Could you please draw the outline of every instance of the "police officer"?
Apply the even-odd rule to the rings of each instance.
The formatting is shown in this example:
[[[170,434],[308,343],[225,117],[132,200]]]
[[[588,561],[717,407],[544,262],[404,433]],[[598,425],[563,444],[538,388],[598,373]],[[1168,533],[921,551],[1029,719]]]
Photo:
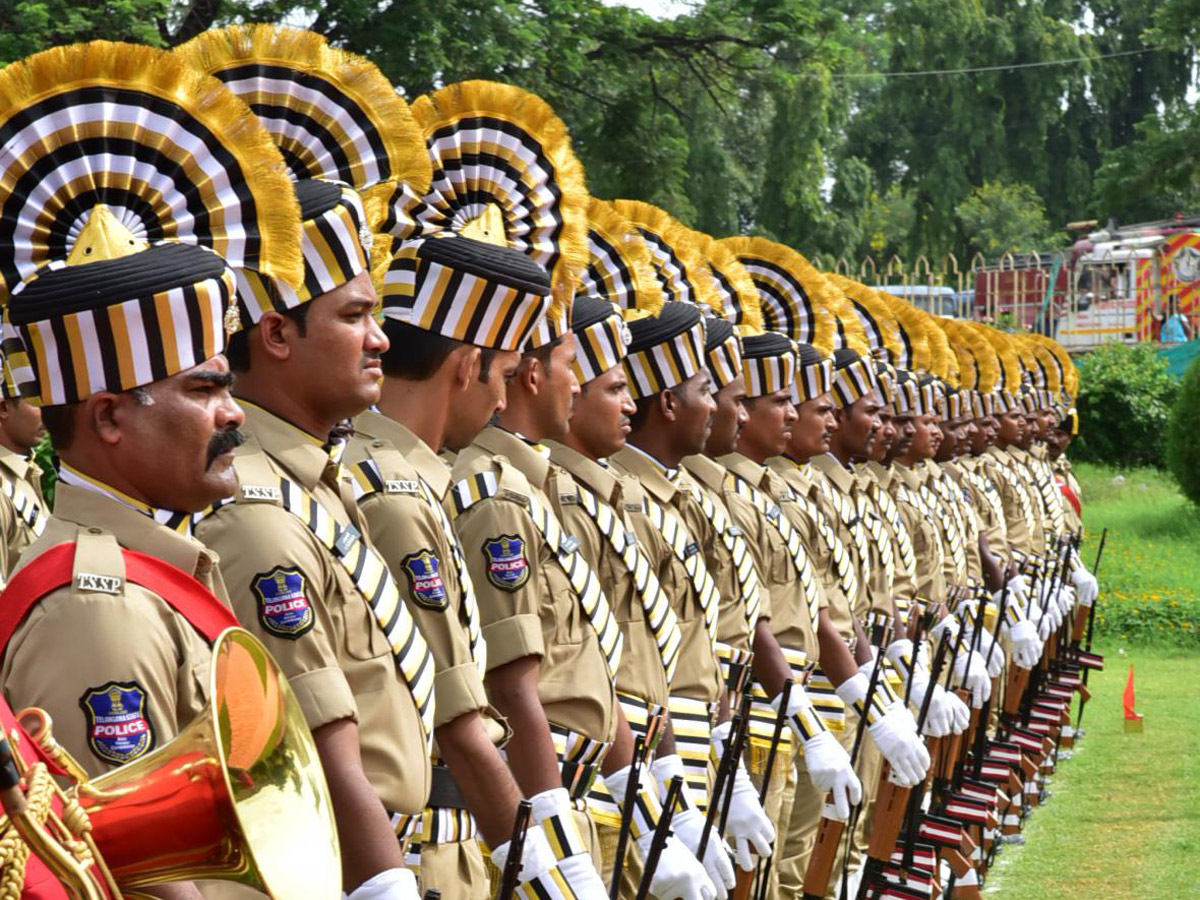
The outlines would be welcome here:
[[[40,408],[20,397],[7,376],[0,390],[0,506],[0,577],[7,578],[15,566],[23,550],[41,534],[45,527],[48,511],[42,493],[41,470],[32,454],[44,435]]]
[[[246,415],[247,440],[233,463],[239,487],[230,502],[217,504],[196,526],[197,538],[221,554],[234,612],[275,654],[293,687],[322,759],[341,838],[344,890],[357,900],[416,897],[416,884],[388,812],[405,840],[419,822],[430,787],[429,744],[434,713],[432,657],[385,563],[371,543],[340,456],[345,445],[329,437],[335,425],[379,400],[380,356],[389,344],[372,315],[377,300],[368,269],[371,234],[357,191],[382,178],[409,175],[419,191],[428,181],[427,158],[400,154],[412,124],[406,108],[370,64],[332,52],[319,37],[269,25],[209,32],[177,51],[225,81],[250,101],[286,154],[301,211],[304,277],[298,289],[248,272],[237,285],[241,327],[226,350]],[[328,121],[341,124],[338,153],[327,152]],[[384,86],[366,106],[364,81],[375,77]],[[362,78],[354,91],[342,80],[357,72]],[[315,89],[324,101],[319,110],[309,103]]]
[[[298,284],[297,210],[280,169],[281,159],[248,109],[229,92],[160,51],[121,43],[64,47],[10,66],[3,77],[29,86],[28,96],[6,95],[0,107],[0,135],[12,154],[0,204],[9,227],[0,262],[7,294],[6,316],[19,334],[8,359],[23,399],[39,403],[61,464],[54,517],[24,555],[4,602],[27,613],[3,639],[2,684],[12,707],[40,706],[53,717],[57,739],[91,774],[137,760],[174,737],[206,705],[212,623],[236,624],[221,601],[226,597],[217,557],[191,536],[189,514],[233,492],[232,460],[243,415],[229,394],[231,376],[224,358],[226,310],[233,305],[236,264]],[[163,897],[198,897],[194,886],[180,885],[147,889]],[[230,188],[218,196],[207,190],[215,178]],[[138,123],[158,122],[153,138]],[[60,127],[65,117],[77,126],[67,134]],[[51,203],[45,185],[60,185]],[[119,75],[137,70],[136,85]],[[163,593],[163,577],[176,585]]]

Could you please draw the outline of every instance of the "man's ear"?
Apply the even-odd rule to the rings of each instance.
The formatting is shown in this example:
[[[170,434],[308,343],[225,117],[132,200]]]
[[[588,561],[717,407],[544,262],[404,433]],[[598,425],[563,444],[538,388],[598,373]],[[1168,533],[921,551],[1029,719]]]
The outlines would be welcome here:
[[[515,379],[531,396],[537,396],[546,378],[546,372],[540,360],[536,356],[525,355],[519,364]]]
[[[114,446],[120,442],[122,436],[121,432],[127,405],[136,402],[131,395],[108,392],[98,392],[90,396],[84,401],[83,420],[103,443]]]
[[[0,402],[0,425],[6,422],[10,416],[17,402],[9,399],[2,399]]]
[[[672,389],[666,389],[658,394],[657,407],[660,413],[666,421],[674,423],[678,416],[681,404],[678,396]]]
[[[249,337],[252,346],[256,344],[269,358],[283,362],[291,356],[292,344],[299,336],[298,325],[290,318],[272,310],[264,314]]]
[[[452,351],[450,358],[450,364],[452,368],[452,385],[455,393],[462,393],[469,389],[472,383],[478,379],[481,371],[481,364],[482,352],[480,348],[469,345],[465,345]]]

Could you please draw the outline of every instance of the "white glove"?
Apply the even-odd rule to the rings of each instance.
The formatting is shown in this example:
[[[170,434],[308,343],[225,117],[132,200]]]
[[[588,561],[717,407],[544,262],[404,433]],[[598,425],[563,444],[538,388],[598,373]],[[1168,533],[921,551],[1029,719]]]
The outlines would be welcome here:
[[[1077,594],[1076,590],[1070,585],[1062,585],[1058,593],[1058,598],[1060,611],[1064,620],[1066,619],[1076,602]]]
[[[937,690],[942,690],[945,696],[951,722],[951,734],[961,734],[969,727],[970,716],[970,709],[955,692],[946,691],[937,685]]]
[[[732,890],[736,882],[729,849],[715,827],[710,832],[702,863],[707,874],[715,885],[724,886],[726,891]],[[701,841],[705,819],[694,804],[676,810],[671,825],[674,833],[693,854],[697,853]],[[658,783],[664,798],[671,780],[676,775],[683,777],[684,769],[681,757],[675,754],[657,758],[650,766],[651,774]]]
[[[545,865],[540,844],[546,840],[542,826],[543,822],[552,816],[557,816],[564,827],[574,830],[580,847],[585,846],[574,825],[573,806],[565,788],[556,788],[536,794],[529,798],[532,806],[531,826],[527,832],[522,859],[523,868],[518,881],[524,883],[542,878],[546,873],[556,868],[578,897],[590,900],[605,900],[609,892],[596,869],[590,853],[583,851],[561,858],[541,872],[535,871]],[[501,870],[507,857],[507,843],[492,851],[492,862]],[[499,862],[496,855],[503,850]],[[551,849],[551,861],[555,855]],[[550,849],[547,841],[546,849]]]
[[[1038,637],[1036,626],[1029,620],[1023,620],[1007,628],[1011,644],[1013,661],[1021,668],[1032,668],[1039,661],[1042,651],[1042,643]]]
[[[719,894],[704,868],[678,837],[671,835],[667,840],[651,878],[650,893],[661,900],[716,900]],[[647,861],[654,832],[648,832],[638,837],[636,842],[642,854],[643,861]]]
[[[954,671],[958,681],[971,693],[971,705],[975,708],[980,708],[990,698],[992,685],[985,659],[977,650],[957,655],[954,662]]]
[[[868,727],[868,731],[882,754],[891,766],[897,783],[905,787],[911,787],[923,780],[930,764],[930,757],[922,739],[917,735],[915,721],[902,702],[896,702],[886,709],[884,714]],[[867,677],[858,673],[836,687],[836,692],[846,705],[852,707],[864,704],[868,685]],[[869,714],[869,710],[864,709],[864,714]]]
[[[1078,601],[1083,607],[1091,607],[1094,603],[1098,596],[1098,583],[1096,578],[1080,564],[1071,572],[1071,580],[1075,588]]]
[[[987,675],[991,678],[995,678],[1002,673],[1004,665],[1004,653],[1001,647],[992,648],[996,641],[992,633],[986,629],[982,629],[978,639],[978,652],[986,664],[987,668]]]
[[[398,867],[378,873],[359,886],[348,896],[348,900],[420,900],[416,877],[411,869]]]
[[[818,790],[831,792],[837,817],[842,820],[848,820],[851,806],[860,803],[862,798],[862,786],[854,771],[847,752],[829,731],[823,731],[806,740],[803,745],[804,764],[812,783]]]
[[[914,653],[912,642],[906,639],[900,639],[892,642],[887,649],[887,656],[911,684],[905,685],[909,701],[915,709],[921,709],[924,704],[925,697],[931,688],[929,671],[918,661],[911,662],[912,672],[906,672],[904,657],[913,659]],[[953,712],[945,691],[938,685],[933,685],[934,694],[931,698],[923,729],[924,734],[933,737],[942,737],[952,732]]]
[[[751,851],[751,845],[759,857],[766,858],[770,856],[772,845],[776,837],[774,827],[760,804],[758,791],[751,781],[742,761],[738,759],[733,774],[733,786],[726,823],[726,837],[734,843],[736,865],[745,871],[754,871],[755,864]],[[721,756],[720,748],[729,739],[732,723],[728,721],[714,727],[712,731],[712,742],[718,749],[717,757]]]
[[[957,637],[960,629],[960,624],[956,616],[952,614],[947,614],[928,631],[928,637],[935,647],[940,641],[945,633],[952,643]],[[967,604],[963,604],[959,606],[960,611]],[[968,610],[973,607],[967,606]],[[889,647],[889,658],[890,656],[890,645]]]

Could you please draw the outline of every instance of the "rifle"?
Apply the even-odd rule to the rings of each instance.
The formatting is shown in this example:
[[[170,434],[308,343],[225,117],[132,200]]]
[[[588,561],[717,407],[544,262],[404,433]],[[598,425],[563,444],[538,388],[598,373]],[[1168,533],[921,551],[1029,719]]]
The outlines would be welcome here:
[[[760,805],[765,806],[769,790],[774,765],[786,720],[791,691],[795,685],[795,681],[788,679],[781,690],[779,708],[773,728],[771,743],[768,749],[765,768],[759,792]],[[753,885],[757,900],[763,900],[768,882],[774,853],[766,861],[765,872],[763,861],[760,857],[754,874],[744,872],[739,869],[735,872],[736,882],[732,896],[734,900],[748,900]],[[776,834],[777,846],[781,836]]]
[[[827,890],[843,832],[848,821],[836,818],[831,796],[827,796],[816,836],[816,842],[810,857],[803,884],[803,900],[822,900]],[[873,702],[878,686],[882,665],[875,665],[872,670],[864,700],[864,712],[856,727],[855,739],[849,757],[852,766],[856,764],[865,733],[867,720],[866,714]],[[850,832],[851,836],[855,826],[851,825]],[[852,820],[856,821],[852,813]]]
[[[1081,693],[1079,710],[1075,728],[1076,736],[1080,730],[1084,711],[1088,696],[1086,689],[1090,669],[1085,667],[1082,673],[1084,689]],[[1089,609],[1087,619],[1086,650],[1090,653],[1092,648],[1095,614],[1095,609],[1098,602],[1098,597]],[[1104,528],[1092,573],[1096,578],[1100,566],[1107,536],[1108,529]],[[1077,639],[1074,646],[1078,647],[1079,643]]]
[[[676,775],[671,779],[664,802],[661,816],[656,825],[649,850],[645,859],[643,872],[634,900],[646,900],[653,874],[670,835],[670,825],[682,790],[683,782],[682,776]]]
[[[641,734],[635,735],[632,761],[630,765],[630,771],[621,808],[621,819],[616,846],[613,871],[609,891],[610,900],[617,900],[631,825],[633,808],[636,801],[642,757],[643,738]]]
[[[857,900],[864,900],[868,892],[879,880],[897,842],[906,813],[910,806],[910,795],[917,796],[924,791],[925,781],[916,789],[899,787],[890,777],[890,766],[885,760],[881,771],[874,816],[871,824],[870,839],[858,889]],[[940,679],[949,645],[949,638],[943,633],[932,663],[929,686],[924,697],[917,721],[917,731],[919,735],[927,719],[934,691]],[[962,633],[960,629],[957,642],[961,647]]]
[[[518,805],[509,844],[509,852],[503,872],[497,900],[510,900],[516,887],[522,864],[523,847],[532,812],[532,804],[527,800],[521,800]]]
[[[708,807],[700,841],[696,855],[699,860],[704,858],[711,832],[717,821],[717,809],[721,807],[718,835],[724,835],[735,777],[736,766],[744,747],[745,736],[749,726],[749,712],[750,688],[749,679],[742,679],[737,682],[741,694],[738,707],[731,720],[730,733],[722,752],[713,785],[712,800]],[[734,673],[731,666],[729,683],[732,690],[734,684]]]

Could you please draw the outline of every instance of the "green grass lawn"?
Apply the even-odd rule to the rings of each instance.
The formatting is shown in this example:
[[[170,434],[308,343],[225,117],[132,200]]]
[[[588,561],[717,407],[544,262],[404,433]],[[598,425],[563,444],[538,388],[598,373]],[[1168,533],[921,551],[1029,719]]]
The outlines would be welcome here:
[[[1098,466],[1079,466],[1089,538],[1082,555],[1091,567],[1102,527],[1110,530],[1101,570],[1097,649],[1106,655],[1106,670],[1090,677],[1093,698],[1083,720],[1088,733],[1078,744],[1073,759],[1062,762],[1050,786],[1055,796],[1035,812],[1026,829],[1027,846],[1006,848],[989,877],[985,892],[989,900],[1105,900],[1109,898],[1200,898],[1200,720],[1194,716],[1200,684],[1200,603],[1195,596],[1200,580],[1200,513],[1181,497],[1168,477],[1152,470],[1118,471]],[[1134,665],[1138,710],[1146,716],[1143,734],[1124,733],[1122,695],[1130,664]]]
[[[1097,611],[1097,634],[1114,641],[1180,646],[1200,650],[1200,599],[1195,588],[1200,584],[1200,511],[1183,498],[1167,474],[1147,469],[1120,471],[1107,467],[1080,464],[1076,469],[1084,494],[1084,518],[1088,536],[1081,553],[1086,564],[1092,567],[1102,529],[1110,529],[1099,575],[1103,600]]]
[[[1193,715],[1200,678],[1200,655],[1175,648],[1127,648],[1123,656],[1115,646],[1105,646],[1106,670],[1090,677],[1093,698],[1084,715],[1085,736],[1078,744],[1073,758],[1061,763],[1049,786],[1054,796],[1034,813],[1025,830],[1026,846],[1005,848],[988,878],[985,892],[988,900],[1096,900],[1200,897],[1200,761],[1200,720]],[[1123,730],[1122,694],[1130,663],[1134,665],[1138,711],[1145,715],[1143,734],[1126,734]]]

